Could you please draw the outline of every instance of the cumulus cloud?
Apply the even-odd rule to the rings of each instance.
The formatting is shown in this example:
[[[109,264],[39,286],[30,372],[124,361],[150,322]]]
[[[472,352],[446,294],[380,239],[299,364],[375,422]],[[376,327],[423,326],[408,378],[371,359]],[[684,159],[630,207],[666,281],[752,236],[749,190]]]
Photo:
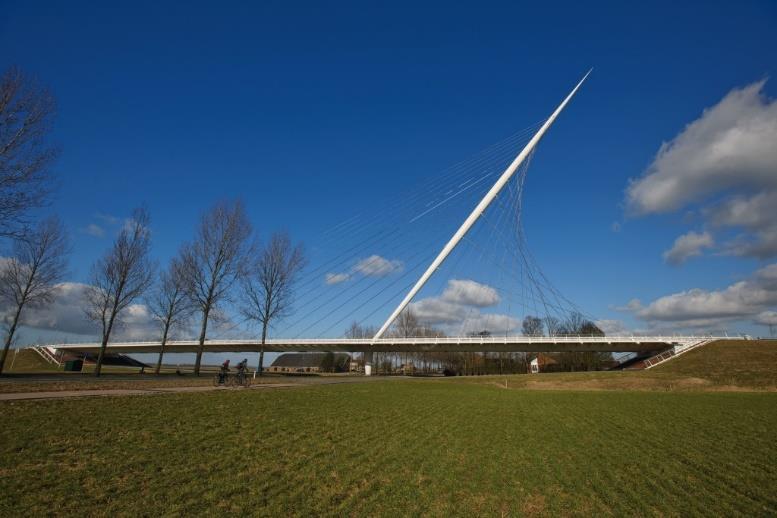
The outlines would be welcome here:
[[[771,313],[770,309],[777,305],[777,262],[762,268],[745,280],[734,283],[723,289],[717,290],[692,289],[661,297],[646,305],[638,304],[632,305],[630,311],[640,319],[654,324],[669,323],[686,327],[708,327],[719,324],[723,321],[741,320],[747,318],[757,320],[759,316],[766,320]]]
[[[777,325],[777,311],[764,311],[755,316],[753,322],[761,325]]]
[[[473,333],[487,330],[495,334],[512,331],[520,327],[520,321],[508,315],[492,313],[482,313],[481,308],[497,305],[500,301],[500,297],[493,287],[467,279],[453,279],[448,281],[446,288],[439,297],[429,297],[410,304],[410,309],[420,322],[436,325],[441,325],[449,331],[456,333]]]
[[[604,319],[600,320],[597,320],[594,322],[597,327],[603,331],[606,335],[611,336],[616,336],[628,334],[630,332],[622,321],[615,319]]]
[[[748,232],[725,244],[724,252],[732,255],[752,257],[763,259],[777,256],[777,189],[773,191],[761,192],[751,196],[736,195],[707,209],[705,213],[712,225],[719,228],[727,227],[744,229]],[[777,175],[777,165],[775,165],[775,175]]]
[[[404,265],[402,261],[398,260],[390,260],[378,255],[372,255],[368,257],[360,260],[347,272],[332,272],[325,274],[324,282],[329,285],[335,285],[346,281],[352,278],[354,274],[359,274],[369,277],[384,277],[394,273],[402,271]]]
[[[369,257],[361,260],[354,266],[354,271],[358,272],[366,276],[379,277],[383,277],[395,272],[401,271],[403,267],[403,263],[398,260],[389,260],[377,255],[373,255]]]
[[[633,312],[637,310],[642,308],[642,304],[640,300],[636,298],[630,300],[627,304],[618,306],[612,306],[611,309],[618,311]]]
[[[448,324],[463,321],[469,310],[467,307],[456,303],[445,301],[438,297],[429,297],[410,304],[410,309],[419,321],[431,324]]]
[[[86,319],[83,309],[85,300],[84,296],[85,284],[70,282],[58,284],[56,295],[52,303],[41,308],[27,307],[22,316],[22,324],[27,327],[37,329],[58,331],[83,335],[94,335],[97,331],[96,327]],[[3,314],[7,314],[10,308],[4,308]]]
[[[757,188],[766,186],[777,187],[776,167],[777,155],[777,103],[766,98],[762,91],[765,81],[760,81],[743,88],[733,90],[715,106],[704,111],[701,117],[687,126],[677,137],[661,146],[656,157],[642,178],[632,182],[627,189],[627,204],[632,211],[639,214],[657,213],[675,210],[690,202],[729,187],[746,186]]]
[[[492,287],[470,280],[453,279],[448,281],[448,284],[442,295],[442,300],[457,304],[470,305],[480,307],[494,306],[500,302],[500,298],[496,290]]]
[[[681,264],[691,257],[701,255],[702,249],[711,247],[715,244],[712,236],[709,232],[697,233],[692,231],[678,237],[671,248],[663,253],[663,258],[667,263],[675,265]]]
[[[84,310],[86,306],[85,294],[86,284],[71,282],[58,284],[55,298],[52,303],[40,308],[26,307],[22,317],[22,325],[30,329],[50,331],[89,336],[95,336],[99,334],[98,326],[86,318]],[[126,339],[144,339],[155,335],[155,327],[150,315],[146,306],[142,304],[134,304],[127,307],[122,314],[122,325],[116,329],[115,338]],[[4,319],[8,316],[10,308],[1,308]]]
[[[631,181],[626,191],[626,208],[630,214],[640,216],[677,211],[691,204],[716,200],[700,210],[714,229],[730,228],[742,230],[742,234],[735,239],[723,244],[723,252],[733,255],[763,258],[777,257],[777,213],[774,209],[777,195],[777,103],[762,92],[766,81],[759,81],[743,88],[734,89],[716,105],[704,111],[700,118],[688,124],[682,132],[669,142],[662,144],[654,160],[641,177]]]
[[[520,327],[520,321],[508,315],[500,314],[488,314],[480,313],[480,314],[469,316],[463,320],[459,331],[464,334],[477,333],[483,331],[488,331],[495,335],[501,333],[508,333]]]

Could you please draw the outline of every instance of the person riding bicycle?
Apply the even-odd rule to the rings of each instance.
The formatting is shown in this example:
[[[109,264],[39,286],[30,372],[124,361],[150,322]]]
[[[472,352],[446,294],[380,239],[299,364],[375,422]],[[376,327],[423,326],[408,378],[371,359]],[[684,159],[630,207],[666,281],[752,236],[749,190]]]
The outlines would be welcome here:
[[[246,373],[247,369],[247,360],[245,357],[237,366],[237,370],[238,376],[244,375]]]
[[[225,383],[228,374],[230,369],[229,368],[230,362],[229,358],[222,363],[222,364],[220,368],[219,377],[219,383]]]

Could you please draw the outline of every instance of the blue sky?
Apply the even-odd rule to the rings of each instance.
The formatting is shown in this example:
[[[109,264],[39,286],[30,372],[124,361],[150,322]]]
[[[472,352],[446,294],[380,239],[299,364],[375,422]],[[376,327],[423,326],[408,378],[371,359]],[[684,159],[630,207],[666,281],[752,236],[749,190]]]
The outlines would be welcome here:
[[[220,198],[242,197],[260,236],[282,228],[315,249],[325,229],[426,178],[548,115],[589,67],[596,67],[587,84],[543,141],[528,174],[524,211],[530,246],[547,275],[586,312],[604,320],[619,320],[628,330],[662,327],[648,315],[613,309],[637,298],[644,304],[693,288],[713,292],[750,278],[775,260],[768,254],[753,258],[711,245],[680,265],[669,264],[662,255],[678,236],[712,226],[702,202],[724,202],[728,193],[757,193],[765,184],[731,185],[669,211],[630,212],[625,192],[631,179],[640,178],[651,165],[662,143],[673,139],[731,91],[774,76],[777,65],[777,3],[765,2],[623,2],[389,3],[374,7],[360,3],[266,3],[250,6],[227,2],[162,6],[156,3],[5,2],[0,27],[0,67],[17,64],[50,86],[60,105],[53,138],[63,150],[55,169],[62,183],[50,210],[61,216],[73,234],[72,282],[86,282],[89,265],[107,247],[114,231],[110,218],[125,218],[137,204],[146,202],[153,216],[154,253],[164,263],[192,233],[200,212]],[[727,320],[719,328],[765,333],[749,316]],[[714,243],[735,239],[743,228],[731,226],[721,230]],[[759,91],[767,100],[777,93],[772,79]],[[775,309],[766,301],[760,312]]]

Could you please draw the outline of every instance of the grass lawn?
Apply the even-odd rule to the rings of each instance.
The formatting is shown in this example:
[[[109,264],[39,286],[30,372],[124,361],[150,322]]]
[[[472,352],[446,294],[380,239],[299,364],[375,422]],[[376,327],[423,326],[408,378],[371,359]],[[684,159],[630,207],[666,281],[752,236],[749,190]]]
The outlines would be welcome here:
[[[443,380],[413,380],[321,386],[267,391],[233,391],[136,397],[2,403],[0,423],[0,514],[6,516],[51,514],[136,515],[214,514],[228,512],[264,515],[538,515],[547,514],[774,515],[777,511],[777,394],[768,392],[546,391],[506,390],[493,384]]]

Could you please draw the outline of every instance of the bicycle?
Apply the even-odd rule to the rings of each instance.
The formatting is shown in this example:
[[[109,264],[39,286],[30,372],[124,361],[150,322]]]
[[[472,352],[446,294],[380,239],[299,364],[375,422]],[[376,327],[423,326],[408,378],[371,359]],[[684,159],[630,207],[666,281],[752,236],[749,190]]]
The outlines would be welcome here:
[[[212,380],[214,388],[222,385],[225,386],[230,386],[230,379],[232,376],[228,373],[217,373]]]
[[[244,388],[250,387],[252,380],[246,371],[238,371],[235,375],[231,376],[232,380],[231,381],[232,385],[246,387]]]

